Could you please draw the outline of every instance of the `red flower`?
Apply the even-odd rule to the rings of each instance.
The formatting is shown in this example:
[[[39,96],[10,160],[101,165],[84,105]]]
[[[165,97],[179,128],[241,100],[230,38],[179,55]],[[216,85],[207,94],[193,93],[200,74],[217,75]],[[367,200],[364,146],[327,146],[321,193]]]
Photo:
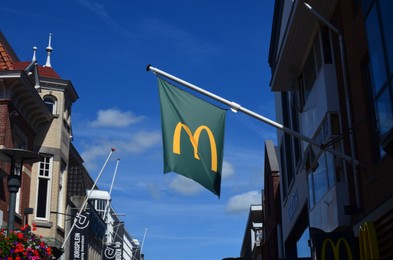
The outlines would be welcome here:
[[[32,223],[33,229],[33,231],[36,231],[37,230],[36,225],[36,223]]]

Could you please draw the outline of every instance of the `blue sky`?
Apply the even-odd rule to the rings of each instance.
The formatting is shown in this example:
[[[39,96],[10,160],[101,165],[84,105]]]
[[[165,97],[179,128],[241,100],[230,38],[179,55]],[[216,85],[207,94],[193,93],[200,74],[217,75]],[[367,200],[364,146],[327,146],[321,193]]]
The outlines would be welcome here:
[[[259,203],[263,187],[264,143],[266,139],[276,140],[276,129],[240,113],[234,114],[228,111],[226,123],[223,176],[220,199],[197,184],[174,173],[163,174],[160,114],[157,79],[153,73],[144,71],[149,64],[274,120],[274,99],[269,87],[270,75],[268,56],[274,1],[233,1],[182,0],[168,1],[128,1],[80,0],[58,1],[18,1],[4,0],[0,8],[2,20],[0,28],[21,61],[31,61],[33,45],[38,47],[37,59],[40,65],[45,64],[49,33],[53,33],[51,65],[62,78],[71,81],[79,95],[72,111],[73,142],[85,161],[85,165],[94,179],[97,176],[111,148],[117,148],[97,185],[102,189],[109,189],[117,157],[120,162],[112,194],[112,205],[118,213],[125,213],[123,219],[130,234],[141,241],[147,226],[147,234],[143,248],[145,259],[198,260],[220,259],[230,256],[239,256],[250,204]]]

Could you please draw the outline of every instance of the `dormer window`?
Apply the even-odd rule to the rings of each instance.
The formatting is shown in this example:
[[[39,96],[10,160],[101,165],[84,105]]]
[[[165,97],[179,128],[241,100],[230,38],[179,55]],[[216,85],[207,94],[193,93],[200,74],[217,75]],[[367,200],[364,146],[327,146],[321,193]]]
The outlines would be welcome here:
[[[49,111],[53,114],[56,114],[56,98],[52,96],[45,96],[44,98],[44,102]]]

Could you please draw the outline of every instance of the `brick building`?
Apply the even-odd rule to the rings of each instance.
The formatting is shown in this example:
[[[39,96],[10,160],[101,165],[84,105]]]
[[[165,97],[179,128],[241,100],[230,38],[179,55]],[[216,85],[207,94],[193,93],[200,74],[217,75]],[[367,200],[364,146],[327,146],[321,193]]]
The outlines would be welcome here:
[[[11,158],[4,153],[5,149],[22,149],[27,151],[38,152],[37,146],[36,146],[39,134],[41,128],[45,128],[52,120],[52,115],[47,109],[35,87],[37,82],[34,77],[37,72],[37,67],[33,64],[29,64],[23,69],[18,69],[18,60],[15,54],[2,34],[0,32],[0,123],[1,167],[0,204],[0,222],[3,226],[7,226],[9,198],[8,187],[7,181],[11,171]],[[24,211],[30,207],[30,197],[32,177],[32,168],[30,164],[24,163],[22,169],[23,173],[20,177],[20,189],[16,196],[15,219],[15,228],[20,228],[26,221]]]

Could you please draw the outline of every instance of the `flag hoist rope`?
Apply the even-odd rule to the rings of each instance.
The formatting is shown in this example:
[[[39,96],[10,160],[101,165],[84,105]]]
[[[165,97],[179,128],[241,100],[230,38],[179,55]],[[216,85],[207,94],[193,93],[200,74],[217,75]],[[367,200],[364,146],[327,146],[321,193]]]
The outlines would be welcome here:
[[[344,154],[336,150],[319,143],[314,140],[280,124],[276,122],[245,108],[238,104],[225,99],[201,88],[187,82],[152,66],[148,65],[146,69],[147,71],[151,71],[156,74],[158,74],[176,82],[200,93],[224,104],[230,107],[232,111],[236,112],[239,111],[259,120],[284,132],[299,139],[317,147],[322,150],[329,152],[336,156],[341,158],[355,165],[359,165],[359,162],[351,157]]]

